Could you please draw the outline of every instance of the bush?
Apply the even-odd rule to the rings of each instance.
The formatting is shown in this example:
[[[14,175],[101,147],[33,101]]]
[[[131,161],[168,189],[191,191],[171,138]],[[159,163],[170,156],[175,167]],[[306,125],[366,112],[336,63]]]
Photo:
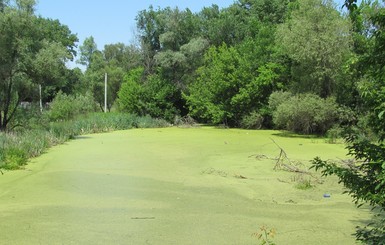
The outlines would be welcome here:
[[[26,165],[28,158],[24,150],[16,147],[13,147],[6,150],[3,160],[3,164],[2,168],[9,170],[13,170],[18,169],[22,166]]]
[[[26,150],[23,146],[22,142],[16,134],[8,134],[2,133],[0,136],[1,145],[0,154],[0,168],[7,169],[11,170],[19,168],[27,163],[28,158]]]
[[[59,92],[51,103],[49,113],[48,111],[48,116],[51,121],[55,121],[68,120],[73,119],[77,115],[83,115],[92,112],[96,111],[96,104],[91,94],[81,95],[67,95],[61,92]]]
[[[148,115],[155,118],[162,118],[170,122],[180,113],[176,106],[179,101],[180,95],[175,85],[163,79],[157,75],[148,76],[146,81],[142,81],[143,68],[139,68],[132,71],[125,77],[125,81],[122,85],[118,93],[118,102],[120,111],[135,114],[142,116]]]
[[[280,91],[276,91],[271,94],[269,98],[269,107],[271,111],[275,111],[278,107],[278,106],[287,101],[292,97],[293,97],[293,94],[289,92]]]
[[[243,117],[241,122],[240,124],[241,128],[250,129],[261,129],[263,125],[264,119],[264,117],[259,113],[257,112],[253,112],[248,115]]]
[[[112,131],[117,130],[124,130],[134,128],[146,128],[165,127],[169,125],[166,121],[159,119],[154,119],[148,116],[142,117],[130,114],[122,113],[94,113],[87,116],[70,121],[65,121],[52,123],[50,129],[51,133],[61,141],[71,139],[78,135],[85,134],[100,133]]]
[[[144,68],[138,68],[133,70],[132,70],[125,76],[124,81],[118,93],[118,100],[117,100],[120,111],[140,115],[144,114],[143,108],[144,106],[144,102],[142,98],[143,91],[143,87],[141,85],[141,81],[143,76]]]
[[[338,139],[342,139],[342,138],[344,135],[344,129],[342,128],[338,125],[334,125],[333,127],[329,129],[326,133],[327,141],[327,143],[334,144],[338,143]]]
[[[314,133],[323,134],[329,130],[334,124],[338,122],[338,106],[333,99],[329,98],[327,99],[323,99],[313,94],[301,94],[303,95],[293,96],[287,100],[278,105],[273,113],[273,122],[277,128],[292,131],[297,133],[308,134]]]
[[[28,107],[25,107],[19,106],[15,112],[13,119],[10,123],[9,128],[13,130],[14,131],[18,131],[28,129],[44,128],[48,123],[48,119],[44,113],[43,115],[41,111],[39,105],[35,103],[31,103]]]
[[[268,128],[268,129],[272,128],[272,112],[270,108],[266,106],[265,106],[258,110],[259,111],[254,111],[247,115],[243,117],[239,125],[241,128],[250,129],[255,129]]]
[[[174,119],[174,125],[180,127],[193,127],[197,126],[197,124],[195,120],[190,116],[189,115],[182,117],[177,115]]]

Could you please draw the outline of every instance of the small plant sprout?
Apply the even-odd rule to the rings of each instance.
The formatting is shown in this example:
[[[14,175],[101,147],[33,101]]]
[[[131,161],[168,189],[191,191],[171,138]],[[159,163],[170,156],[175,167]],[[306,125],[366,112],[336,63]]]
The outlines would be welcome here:
[[[258,244],[263,245],[276,245],[272,239],[273,239],[276,234],[276,229],[274,228],[270,228],[270,229],[266,226],[264,225],[260,227],[258,232],[253,233],[252,236],[257,238],[260,243]]]

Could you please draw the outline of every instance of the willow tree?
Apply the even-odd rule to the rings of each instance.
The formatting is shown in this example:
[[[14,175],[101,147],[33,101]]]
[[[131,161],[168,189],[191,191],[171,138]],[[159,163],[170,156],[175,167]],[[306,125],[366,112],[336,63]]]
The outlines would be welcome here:
[[[324,98],[332,95],[336,86],[338,80],[338,76],[341,72],[342,66],[349,54],[350,50],[350,22],[337,11],[332,0],[298,0],[290,5],[291,9],[287,21],[280,26],[277,32],[277,41],[286,55],[290,57],[293,62],[292,69],[293,82],[292,89],[296,92],[311,92],[319,95]]]

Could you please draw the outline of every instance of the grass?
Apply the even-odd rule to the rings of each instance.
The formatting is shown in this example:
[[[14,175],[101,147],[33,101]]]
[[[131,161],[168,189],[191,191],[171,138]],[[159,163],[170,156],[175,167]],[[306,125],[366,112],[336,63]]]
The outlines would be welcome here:
[[[202,127],[198,128],[178,128],[134,129],[103,134],[85,135],[67,143],[53,148],[27,165],[25,170],[8,172],[0,176],[0,243],[7,244],[219,244],[258,244],[259,240],[254,235],[260,226],[274,228],[274,237],[264,237],[278,244],[354,244],[355,240],[353,234],[357,225],[370,217],[369,211],[356,209],[348,196],[342,195],[343,189],[334,178],[327,178],[310,188],[303,190],[296,187],[297,181],[293,181],[294,173],[273,170],[275,163],[273,159],[281,153],[271,139],[284,148],[289,158],[306,166],[308,161],[317,155],[325,159],[344,158],[346,152],[343,145],[326,144],[324,139],[275,137],[276,131],[256,131]],[[322,197],[326,193],[330,194],[329,198]]]
[[[310,189],[314,187],[310,179],[301,179],[303,180],[299,180],[296,184],[296,188],[300,189],[301,190],[306,190]]]

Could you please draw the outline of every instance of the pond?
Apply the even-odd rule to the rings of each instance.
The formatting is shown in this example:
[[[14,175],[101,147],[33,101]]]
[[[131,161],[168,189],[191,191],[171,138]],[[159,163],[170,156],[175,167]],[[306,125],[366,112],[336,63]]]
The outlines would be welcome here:
[[[281,147],[288,156],[288,163],[306,171],[310,160],[316,156],[326,159],[346,159],[344,145],[328,144],[321,138],[285,137],[277,131],[257,131],[203,127],[199,128],[187,128],[137,129],[101,134],[83,136],[51,149],[45,154],[31,161],[24,170],[6,172],[0,176],[0,244],[7,244],[260,244],[261,240],[252,235],[263,226],[276,230],[276,235],[270,239],[278,244],[354,244],[354,228],[370,217],[370,213],[366,210],[355,208],[349,196],[340,194],[344,191],[335,178],[321,178],[317,175],[304,175],[282,170],[274,170]],[[311,188],[298,188],[298,183],[307,180]]]

